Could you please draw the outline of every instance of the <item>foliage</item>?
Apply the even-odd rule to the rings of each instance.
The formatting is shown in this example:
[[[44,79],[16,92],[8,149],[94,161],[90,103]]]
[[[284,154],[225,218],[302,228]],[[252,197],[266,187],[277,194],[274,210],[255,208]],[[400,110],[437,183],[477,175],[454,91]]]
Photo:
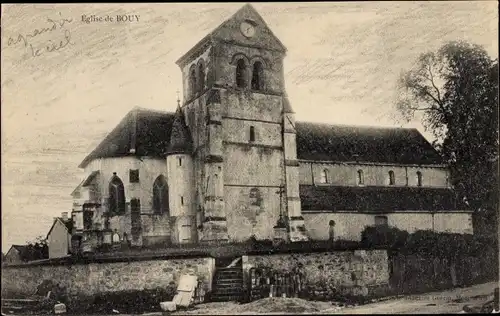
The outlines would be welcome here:
[[[252,239],[248,242],[250,243],[250,248],[248,252],[253,254],[274,253],[288,253],[292,252],[294,253],[315,252],[332,251],[355,250],[360,249],[366,246],[357,241],[343,240],[337,240],[333,242],[328,240],[314,240],[283,243],[276,245],[270,240],[258,240]]]
[[[46,239],[39,235],[35,240],[29,241],[27,242],[27,246],[25,251],[21,253],[21,259],[24,261],[31,261],[35,260],[48,259],[49,257],[48,247],[48,243]]]
[[[376,246],[386,246],[390,248],[398,248],[403,246],[408,238],[408,232],[399,229],[394,227],[386,226],[367,226],[363,231],[361,235],[361,244],[369,248]]]
[[[495,214],[498,204],[498,61],[491,59],[483,47],[465,42],[449,42],[435,52],[429,52],[421,55],[413,68],[403,73],[400,79],[396,107],[400,115],[408,121],[417,118],[421,119],[424,127],[436,137],[435,145],[451,168],[452,175],[451,180],[461,197],[465,198],[473,210],[487,210],[483,217],[494,224]]]
[[[498,249],[497,242],[495,238],[465,234],[437,232],[429,230],[418,230],[411,234],[393,227],[367,226],[362,233],[362,245],[366,247],[372,247],[383,246],[390,250],[394,250],[402,252],[435,255],[439,257],[475,256],[483,254],[489,251]]]
[[[159,302],[167,301],[171,301],[176,293],[177,289],[173,282],[164,288],[160,288],[139,290],[130,290],[111,292],[107,292],[96,295],[92,298],[86,298],[74,300],[70,303],[69,310],[74,312],[78,311],[78,313],[99,313],[112,314],[114,309],[122,313],[132,313],[157,312],[161,311],[159,304]]]

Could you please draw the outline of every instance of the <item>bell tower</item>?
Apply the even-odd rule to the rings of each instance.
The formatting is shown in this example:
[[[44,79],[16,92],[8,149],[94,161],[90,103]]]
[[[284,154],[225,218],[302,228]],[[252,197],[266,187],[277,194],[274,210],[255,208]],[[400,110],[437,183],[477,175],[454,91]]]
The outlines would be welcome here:
[[[301,220],[298,192],[298,166],[296,161],[294,135],[290,136],[290,128],[285,126],[285,116],[292,117],[284,98],[285,92],[283,65],[286,49],[251,5],[247,4],[203,39],[177,61],[183,73],[185,102],[182,108],[187,118],[187,124],[193,137],[194,147],[194,161],[199,230],[198,235],[201,242],[244,241],[252,237],[259,239],[274,239],[274,227],[280,218],[289,224],[292,217],[296,220]],[[287,174],[288,164],[294,164],[295,169]],[[298,199],[291,207],[287,204]],[[293,214],[289,215],[289,208]]]

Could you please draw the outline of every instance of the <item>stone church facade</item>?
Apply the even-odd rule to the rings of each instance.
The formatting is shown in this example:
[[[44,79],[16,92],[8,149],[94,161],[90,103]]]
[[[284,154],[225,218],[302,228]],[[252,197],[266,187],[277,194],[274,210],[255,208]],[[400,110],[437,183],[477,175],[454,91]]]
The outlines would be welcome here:
[[[80,164],[88,176],[73,192],[73,240],[93,241],[94,245],[115,240],[127,240],[131,245],[140,246],[221,242],[242,242],[253,236],[257,239],[274,239],[279,235],[291,242],[310,239],[359,239],[361,231],[368,225],[389,225],[412,231],[419,229],[472,233],[471,212],[457,199],[449,183],[449,172],[438,154],[416,129],[384,128],[318,124],[297,121],[286,92],[283,67],[286,49],[251,5],[246,5],[209,34],[177,61],[182,73],[184,102],[173,113],[137,108],[128,113],[118,125]]]

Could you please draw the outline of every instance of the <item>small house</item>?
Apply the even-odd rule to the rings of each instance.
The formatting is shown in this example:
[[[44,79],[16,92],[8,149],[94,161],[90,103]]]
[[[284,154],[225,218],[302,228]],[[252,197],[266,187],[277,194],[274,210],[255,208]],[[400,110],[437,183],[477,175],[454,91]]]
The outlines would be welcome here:
[[[49,259],[65,257],[70,254],[71,245],[71,241],[72,219],[68,218],[68,212],[63,212],[61,217],[55,217],[53,223],[47,235],[48,250],[49,254]]]
[[[11,247],[5,255],[3,263],[7,265],[20,264],[26,261],[25,258],[26,258],[26,254],[28,251],[28,246],[26,245],[12,245]]]

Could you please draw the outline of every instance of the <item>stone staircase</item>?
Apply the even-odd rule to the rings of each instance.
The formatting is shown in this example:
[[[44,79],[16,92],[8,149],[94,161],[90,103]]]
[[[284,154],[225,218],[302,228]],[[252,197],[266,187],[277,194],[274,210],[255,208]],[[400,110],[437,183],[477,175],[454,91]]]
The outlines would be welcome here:
[[[242,301],[244,293],[243,290],[243,273],[240,258],[231,263],[228,267],[217,268],[214,277],[212,288],[212,292],[210,297],[210,301],[216,302]]]

